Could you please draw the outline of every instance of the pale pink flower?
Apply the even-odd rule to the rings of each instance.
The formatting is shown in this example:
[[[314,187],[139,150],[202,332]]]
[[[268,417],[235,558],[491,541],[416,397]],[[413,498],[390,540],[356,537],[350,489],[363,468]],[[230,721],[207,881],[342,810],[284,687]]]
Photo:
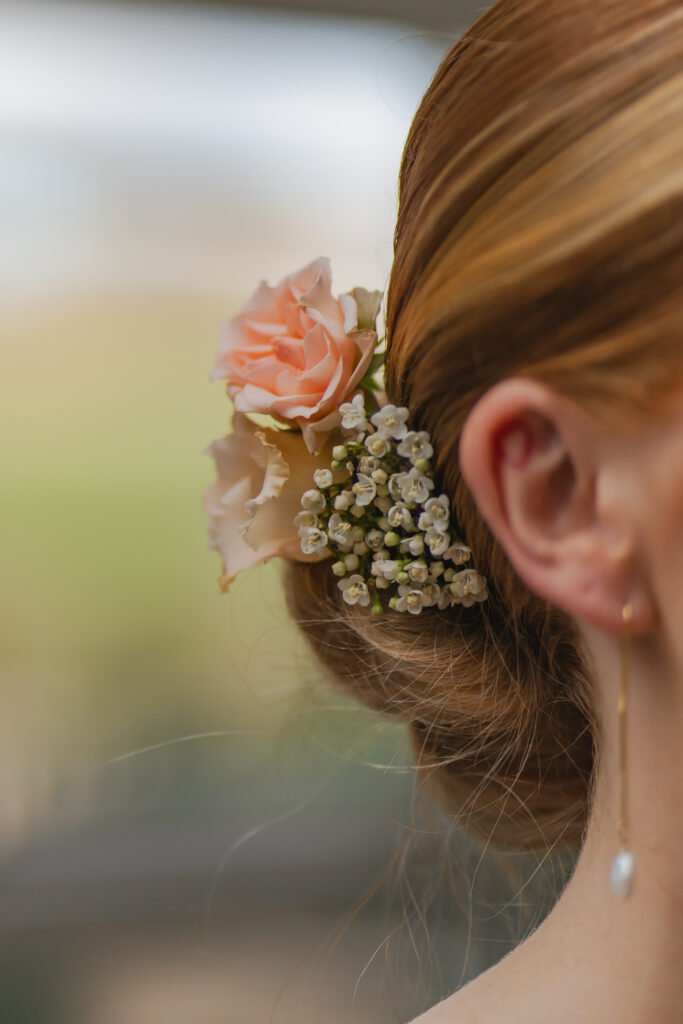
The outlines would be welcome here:
[[[303,561],[320,561],[321,555],[304,555],[301,550],[299,531],[295,519],[301,512],[301,495],[311,483],[314,472],[332,457],[327,448],[318,458],[308,451],[299,433],[288,430],[261,429],[242,414],[235,413],[231,433],[211,443],[206,450],[214,459],[218,477],[205,491],[203,503],[209,518],[209,545],[221,554],[224,570],[222,581],[224,588],[237,573],[277,556]]]
[[[228,382],[227,390],[239,412],[266,414],[296,425],[302,430],[306,447],[314,453],[320,450],[327,437],[341,422],[339,405],[352,394],[367,371],[377,342],[375,323],[382,294],[357,288],[336,298],[332,295],[330,261],[320,258],[271,287],[263,281],[238,315],[225,324],[216,364],[211,376]]]

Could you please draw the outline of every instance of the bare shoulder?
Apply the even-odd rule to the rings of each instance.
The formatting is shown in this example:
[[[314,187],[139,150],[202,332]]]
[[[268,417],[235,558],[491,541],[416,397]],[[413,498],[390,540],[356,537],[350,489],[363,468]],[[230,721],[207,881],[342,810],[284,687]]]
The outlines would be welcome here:
[[[500,1004],[498,1008],[498,1017],[491,1016],[492,993],[490,979],[491,969],[478,977],[433,1007],[414,1021],[413,1024],[503,1024],[503,1017],[500,1013]]]
[[[537,941],[532,936],[500,961],[415,1020],[411,1024],[537,1024],[548,1020],[548,1009],[553,1003],[557,992],[549,982],[552,972],[540,969],[542,958],[539,954]],[[561,1020],[561,1014],[551,1019]]]

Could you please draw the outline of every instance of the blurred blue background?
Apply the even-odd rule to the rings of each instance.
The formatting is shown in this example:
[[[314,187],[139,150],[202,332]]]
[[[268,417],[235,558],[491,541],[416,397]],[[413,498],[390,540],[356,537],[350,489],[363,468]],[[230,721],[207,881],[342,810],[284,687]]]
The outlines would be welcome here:
[[[318,255],[331,256],[338,292],[358,284],[383,289],[390,267],[399,159],[412,114],[445,49],[480,8],[464,3],[372,1],[263,6],[0,2],[0,360],[2,445],[0,807],[0,1022],[226,1024],[404,1020],[507,949],[514,929],[493,907],[473,915],[473,880],[481,853],[436,818],[424,825],[439,850],[415,861],[415,782],[403,733],[331,692],[287,619],[275,563],[239,578],[227,596],[217,594],[218,556],[207,550],[200,496],[213,471],[201,449],[229,423],[223,388],[208,383],[221,321],[232,315],[263,276],[272,282]],[[445,891],[461,893],[446,913]]]

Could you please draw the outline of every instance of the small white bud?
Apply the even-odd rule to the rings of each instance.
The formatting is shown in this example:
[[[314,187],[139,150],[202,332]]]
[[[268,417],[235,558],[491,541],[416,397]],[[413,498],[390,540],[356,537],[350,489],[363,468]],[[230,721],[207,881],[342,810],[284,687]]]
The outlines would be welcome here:
[[[376,551],[383,547],[384,536],[383,532],[378,529],[371,529],[365,536],[365,541],[371,550]]]
[[[313,478],[315,483],[318,488],[326,488],[332,485],[333,481],[333,475],[331,470],[326,468],[321,468],[314,471]]]
[[[353,503],[353,494],[349,491],[342,491],[334,498],[334,506],[336,511],[347,511]]]
[[[303,511],[296,515],[293,521],[294,525],[301,529],[309,528],[315,526],[316,522],[316,517],[313,512]]]
[[[318,489],[309,489],[303,493],[301,500],[302,507],[307,511],[316,512],[324,511],[326,503],[324,495]]]

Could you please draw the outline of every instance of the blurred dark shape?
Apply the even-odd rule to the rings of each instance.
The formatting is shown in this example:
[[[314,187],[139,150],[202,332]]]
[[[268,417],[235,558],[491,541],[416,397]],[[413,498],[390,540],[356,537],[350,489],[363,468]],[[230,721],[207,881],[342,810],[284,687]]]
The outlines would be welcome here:
[[[287,0],[260,0],[256,3],[230,6],[243,6],[251,10],[259,8],[267,9],[282,9],[358,17],[400,20],[429,29],[450,32],[458,27],[471,23],[490,5],[472,0],[402,0],[317,0],[296,0],[295,4]]]

